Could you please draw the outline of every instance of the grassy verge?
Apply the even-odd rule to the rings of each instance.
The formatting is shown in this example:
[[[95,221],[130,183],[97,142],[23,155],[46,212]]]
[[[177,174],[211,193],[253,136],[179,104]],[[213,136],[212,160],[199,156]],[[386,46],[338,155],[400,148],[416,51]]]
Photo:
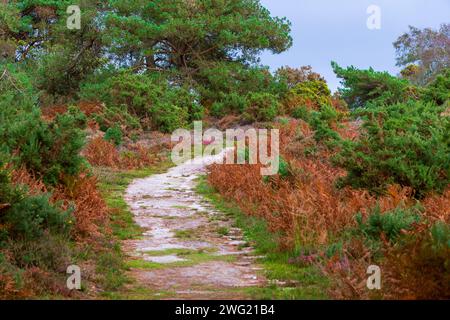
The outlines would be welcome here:
[[[100,167],[94,168],[94,171],[99,180],[99,188],[111,212],[110,219],[111,219],[112,235],[109,245],[102,254],[97,257],[97,273],[102,275],[101,283],[105,291],[101,294],[107,298],[119,299],[124,296],[120,291],[124,285],[132,281],[126,277],[125,272],[128,267],[120,245],[120,240],[134,239],[140,236],[142,232],[141,228],[134,222],[133,215],[124,199],[124,194],[128,186],[134,179],[141,178],[166,171],[171,165],[170,160],[156,164],[155,166],[138,170],[114,170],[110,168]]]
[[[271,284],[264,288],[252,288],[248,289],[250,295],[255,299],[328,299],[327,295],[328,279],[322,275],[315,266],[301,267],[289,263],[289,259],[298,257],[298,253],[293,251],[289,252],[283,252],[278,249],[278,239],[277,235],[268,231],[267,226],[264,220],[260,218],[248,216],[241,212],[237,205],[225,199],[212,187],[207,182],[205,178],[200,178],[197,188],[197,192],[201,194],[215,206],[219,210],[231,217],[236,221],[236,226],[242,229],[247,240],[252,242],[257,254],[263,256],[259,261],[262,265],[265,271],[265,275]],[[282,282],[289,283],[289,286],[284,287],[276,284],[275,282],[281,283]]]

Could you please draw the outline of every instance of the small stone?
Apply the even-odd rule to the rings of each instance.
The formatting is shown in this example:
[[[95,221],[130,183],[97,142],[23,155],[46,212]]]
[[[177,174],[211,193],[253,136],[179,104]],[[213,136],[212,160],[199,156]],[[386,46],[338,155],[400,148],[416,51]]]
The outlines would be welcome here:
[[[241,241],[237,240],[235,241],[231,241],[230,240],[229,245],[236,246],[247,245],[247,242],[245,241]]]

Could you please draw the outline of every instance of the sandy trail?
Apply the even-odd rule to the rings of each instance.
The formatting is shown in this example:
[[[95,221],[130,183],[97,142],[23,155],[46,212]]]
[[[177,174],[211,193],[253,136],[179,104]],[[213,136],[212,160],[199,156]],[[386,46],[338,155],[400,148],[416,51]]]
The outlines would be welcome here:
[[[252,248],[248,247],[240,229],[233,227],[233,222],[223,214],[217,211],[195,192],[196,180],[200,175],[205,174],[206,166],[223,157],[224,153],[192,160],[171,169],[166,173],[151,176],[147,178],[136,180],[128,187],[125,198],[134,215],[136,223],[145,230],[140,239],[126,241],[124,247],[127,254],[141,263],[129,272],[140,286],[148,289],[158,297],[170,299],[243,299],[248,298],[245,288],[264,285],[265,281],[260,268],[256,263]]]

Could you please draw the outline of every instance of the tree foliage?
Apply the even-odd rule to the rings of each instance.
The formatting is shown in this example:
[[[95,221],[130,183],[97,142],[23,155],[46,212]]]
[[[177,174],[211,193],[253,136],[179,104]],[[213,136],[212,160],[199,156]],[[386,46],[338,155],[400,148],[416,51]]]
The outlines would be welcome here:
[[[342,79],[341,81],[342,87],[339,91],[343,99],[348,103],[350,108],[355,109],[363,107],[369,102],[387,105],[406,101],[411,98],[417,98],[420,94],[419,90],[411,85],[407,80],[397,78],[386,72],[377,72],[371,68],[367,70],[359,70],[352,66],[345,69],[341,67],[336,63],[332,61],[332,67],[338,78]]]
[[[311,66],[303,66],[299,68],[292,68],[287,65],[276,70],[275,75],[286,83],[289,89],[291,89],[301,83],[308,81],[321,81],[325,82],[325,79],[319,74],[313,71]]]
[[[426,28],[422,30],[412,26],[409,27],[409,32],[405,33],[398,38],[394,43],[397,55],[397,66],[402,66],[407,68],[401,73],[416,84],[425,85],[431,81],[444,69],[450,67],[450,24],[442,24],[439,30],[434,30],[430,28]]]

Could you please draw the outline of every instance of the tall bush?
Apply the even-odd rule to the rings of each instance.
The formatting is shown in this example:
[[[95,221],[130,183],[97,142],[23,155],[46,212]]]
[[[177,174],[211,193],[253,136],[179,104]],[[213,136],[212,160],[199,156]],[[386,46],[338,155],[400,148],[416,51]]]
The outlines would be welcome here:
[[[393,183],[412,187],[418,197],[424,196],[427,192],[444,190],[450,182],[450,118],[441,114],[443,109],[433,104],[419,101],[412,101],[387,106],[371,104],[367,106],[365,111],[359,114],[365,118],[360,139],[356,141],[344,141],[341,152],[334,159],[336,163],[347,170],[347,175],[340,183],[369,189],[376,192],[382,192],[386,186]]]

